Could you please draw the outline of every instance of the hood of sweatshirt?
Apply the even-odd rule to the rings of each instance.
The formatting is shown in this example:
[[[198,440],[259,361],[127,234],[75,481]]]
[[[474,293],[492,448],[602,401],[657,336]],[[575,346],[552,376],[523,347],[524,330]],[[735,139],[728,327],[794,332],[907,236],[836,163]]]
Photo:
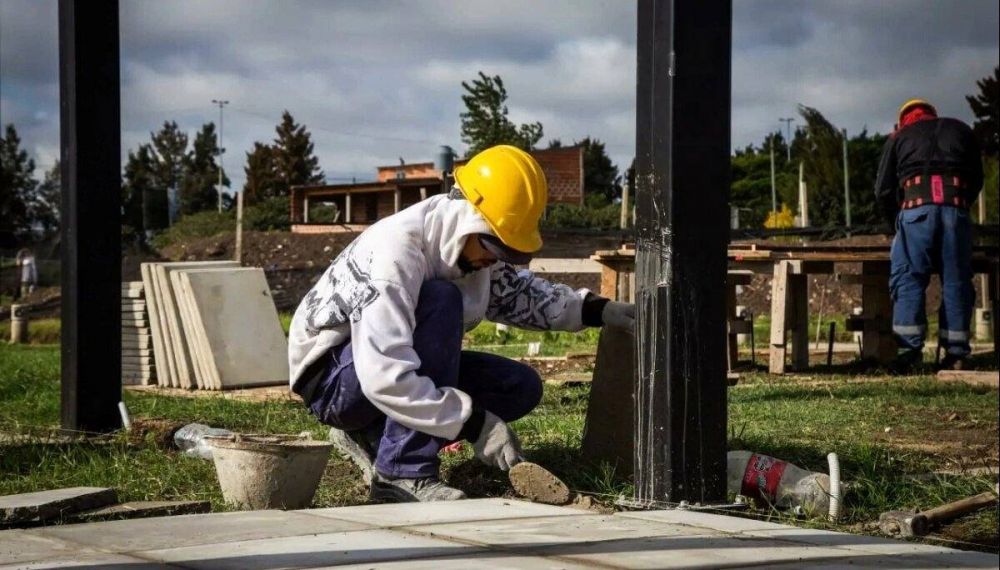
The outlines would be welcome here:
[[[431,270],[436,278],[457,279],[464,276],[458,266],[459,258],[468,236],[475,234],[493,234],[487,222],[471,203],[463,198],[452,198],[445,194],[428,199],[423,221],[423,251]]]

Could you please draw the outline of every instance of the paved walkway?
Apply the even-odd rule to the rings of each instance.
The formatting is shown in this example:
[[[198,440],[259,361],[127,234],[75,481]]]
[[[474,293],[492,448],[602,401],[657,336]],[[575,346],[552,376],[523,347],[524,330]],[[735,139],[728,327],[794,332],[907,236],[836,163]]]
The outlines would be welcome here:
[[[323,568],[394,568],[484,570],[496,568],[738,568],[742,567],[797,568],[883,567],[890,568],[997,568],[997,555],[956,551],[947,548],[799,528],[725,516],[679,511],[651,511],[604,515],[502,499],[484,499],[452,503],[380,505],[294,511],[237,512],[84,524],[0,532],[0,568],[71,568],[141,570],[159,568],[230,569]]]

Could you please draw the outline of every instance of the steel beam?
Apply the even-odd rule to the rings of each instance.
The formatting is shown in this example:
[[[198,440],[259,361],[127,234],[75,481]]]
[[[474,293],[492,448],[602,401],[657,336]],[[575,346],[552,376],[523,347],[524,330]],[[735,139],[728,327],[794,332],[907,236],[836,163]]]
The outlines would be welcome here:
[[[637,220],[637,340],[635,497],[638,502],[715,502],[725,500],[727,412],[726,391],[726,332],[725,291],[729,215],[731,0],[639,0],[637,54]]]
[[[61,418],[63,429],[105,432],[121,427],[117,404],[121,399],[121,350],[120,129],[119,12],[117,0],[59,0],[60,103],[62,200],[61,222],[62,270],[62,373]]]

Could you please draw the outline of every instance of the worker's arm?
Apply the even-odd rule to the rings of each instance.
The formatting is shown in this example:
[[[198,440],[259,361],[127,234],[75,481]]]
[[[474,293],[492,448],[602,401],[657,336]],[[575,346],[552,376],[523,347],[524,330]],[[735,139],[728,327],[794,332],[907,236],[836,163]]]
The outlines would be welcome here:
[[[895,149],[895,139],[891,135],[884,145],[876,180],[875,189],[876,201],[888,223],[893,227],[899,208],[898,197],[897,193],[899,185],[896,166],[897,160]]]
[[[416,372],[422,363],[412,345],[415,322],[414,312],[419,291],[409,292],[403,285],[383,280],[371,280],[370,284],[377,293],[374,299],[364,308],[359,318],[351,323],[351,340],[355,368],[363,394],[383,413],[406,427],[438,437],[456,439],[473,411],[471,398],[460,390],[449,387],[437,387],[431,379]]]
[[[588,324],[584,322],[584,301],[589,292],[584,289],[576,291],[564,284],[554,284],[535,275],[527,269],[518,270],[510,264],[498,263],[491,269],[490,296],[486,318],[492,321],[532,330],[549,330],[578,331]]]

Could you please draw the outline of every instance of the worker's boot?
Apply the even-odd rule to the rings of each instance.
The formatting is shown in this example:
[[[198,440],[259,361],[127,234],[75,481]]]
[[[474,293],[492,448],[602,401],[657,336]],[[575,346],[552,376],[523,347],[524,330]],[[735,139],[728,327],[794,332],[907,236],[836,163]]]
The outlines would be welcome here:
[[[459,500],[467,498],[463,491],[446,485],[435,477],[430,477],[414,479],[392,478],[384,476],[376,471],[371,484],[370,497],[372,501],[381,502],[417,502],[450,501]]]
[[[947,353],[940,363],[940,368],[943,370],[962,370],[968,367],[964,356]]]
[[[373,442],[369,440],[364,430],[346,431],[331,427],[328,438],[337,452],[352,462],[361,471],[363,479],[366,484],[372,484],[374,470],[373,463],[377,448],[377,441]]]
[[[922,362],[922,350],[916,349],[911,349],[900,351],[894,360],[888,365],[889,373],[896,375],[902,375],[911,374],[916,366]]]

